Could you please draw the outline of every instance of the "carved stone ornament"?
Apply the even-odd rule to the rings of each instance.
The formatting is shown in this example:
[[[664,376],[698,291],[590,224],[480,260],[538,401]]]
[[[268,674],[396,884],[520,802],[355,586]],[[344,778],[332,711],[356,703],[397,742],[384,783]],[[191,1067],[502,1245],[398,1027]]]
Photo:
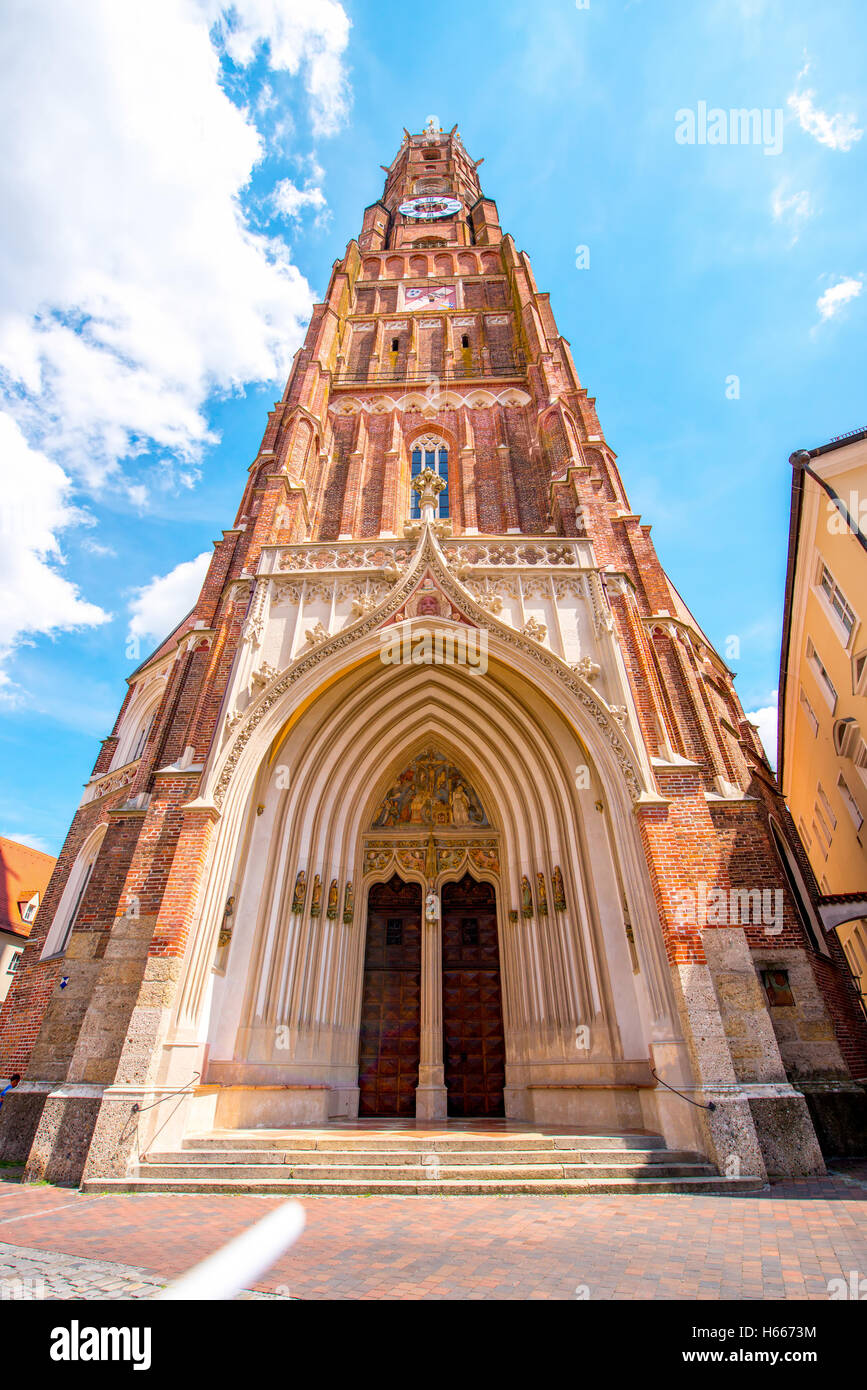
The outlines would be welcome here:
[[[585,680],[591,682],[597,678],[600,673],[601,666],[588,657],[583,657],[574,665],[572,669]]]
[[[216,808],[222,808],[226,792],[247,744],[262,722],[298,683],[303,682],[320,663],[337,657],[402,610],[426,568],[431,567],[445,595],[475,624],[493,627],[502,646],[518,649],[584,709],[609,744],[633,803],[638,801],[643,791],[640,771],[605,703],[550,650],[532,641],[486,613],[455,577],[443,567],[443,553],[433,537],[427,536],[401,579],[377,610],[326,642],[308,645],[268,688],[244,711],[242,724],[225,752],[212,792]],[[587,576],[594,608],[604,601],[597,574]],[[562,546],[574,555],[578,546]],[[453,561],[460,562],[456,550]]]
[[[314,880],[312,888],[311,907],[311,917],[317,917],[321,915],[321,907],[322,887],[320,874],[316,874]]]
[[[540,644],[544,642],[547,632],[547,626],[538,622],[535,618],[530,617],[524,624],[521,629],[522,635],[526,636]]]
[[[354,911],[354,894],[352,881],[347,881],[345,888],[344,900],[343,921],[346,924],[351,924],[353,919]]]
[[[305,634],[306,641],[312,645],[317,645],[329,639],[331,635],[329,631],[320,620],[314,627],[308,629]]]
[[[439,494],[447,485],[446,481],[437,474],[431,468],[427,467],[412,479],[412,489],[419,494],[419,504],[423,516],[426,507],[435,508]]]

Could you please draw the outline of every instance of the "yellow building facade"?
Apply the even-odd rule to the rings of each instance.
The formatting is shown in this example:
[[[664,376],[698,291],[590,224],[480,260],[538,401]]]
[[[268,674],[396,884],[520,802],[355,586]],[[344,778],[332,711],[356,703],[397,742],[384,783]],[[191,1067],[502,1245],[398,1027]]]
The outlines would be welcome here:
[[[864,1000],[867,996],[867,536],[867,429],[793,455],[792,503],[781,664],[778,776],[822,893],[822,914],[825,927],[836,930]]]

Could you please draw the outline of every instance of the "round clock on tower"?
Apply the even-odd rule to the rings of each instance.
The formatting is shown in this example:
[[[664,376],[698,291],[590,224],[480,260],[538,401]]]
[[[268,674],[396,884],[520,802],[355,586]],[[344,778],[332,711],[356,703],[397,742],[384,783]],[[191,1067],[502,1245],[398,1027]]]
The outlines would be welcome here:
[[[461,211],[461,204],[459,200],[450,196],[429,195],[411,198],[401,203],[398,210],[401,215],[424,221],[431,221],[452,216]]]

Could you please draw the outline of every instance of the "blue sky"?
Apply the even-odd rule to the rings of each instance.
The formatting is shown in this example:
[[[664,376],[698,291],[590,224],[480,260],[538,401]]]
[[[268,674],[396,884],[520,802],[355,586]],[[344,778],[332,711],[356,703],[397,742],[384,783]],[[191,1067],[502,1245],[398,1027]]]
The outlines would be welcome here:
[[[4,505],[0,585],[0,832],[56,852],[126,687],[130,629],[145,652],[186,608],[212,541],[230,524],[272,400],[334,261],[358,230],[363,207],[377,198],[405,125],[417,131],[431,113],[447,128],[457,122],[505,228],[528,253],[619,459],[627,488],[678,588],[720,650],[737,637],[738,692],[747,711],[771,707],[777,683],[791,451],[864,425],[865,207],[867,9],[853,0],[824,7],[798,0],[723,0],[697,5],[668,0],[575,0],[438,6],[322,0],[240,0],[229,15],[217,0],[154,0],[145,14],[92,1],[58,10],[51,0],[12,0],[6,7],[0,125],[13,135],[0,154],[0,196],[11,214],[0,232],[0,452]],[[678,144],[677,112],[755,107],[782,121],[779,153],[757,144]],[[576,267],[577,247],[589,247],[589,269]]]

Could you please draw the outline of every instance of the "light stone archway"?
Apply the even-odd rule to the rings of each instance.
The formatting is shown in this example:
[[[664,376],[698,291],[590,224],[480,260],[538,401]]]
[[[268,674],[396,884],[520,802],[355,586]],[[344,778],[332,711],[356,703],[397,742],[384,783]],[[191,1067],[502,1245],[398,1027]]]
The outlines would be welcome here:
[[[486,676],[458,666],[382,666],[370,635],[363,659],[322,662],[315,689],[288,692],[248,740],[227,786],[198,928],[192,935],[165,1061],[174,1046],[207,1048],[207,1077],[230,1085],[327,1087],[330,1113],[352,1113],[355,1098],[358,1020],[364,941],[363,905],[373,876],[365,870],[364,850],[375,808],[389,780],[424,746],[436,746],[463,771],[487,808],[498,849],[497,893],[510,1113],[531,1118],[551,1102],[577,1120],[582,1083],[594,1087],[594,1119],[606,1094],[613,1104],[646,1077],[649,1043],[677,1033],[660,937],[632,812],[634,798],[611,746],[580,702],[557,704],[492,633]],[[310,915],[309,886],[318,872],[325,889],[337,879],[342,910],[346,882],[354,884],[355,911],[352,923]],[[522,916],[521,878],[534,882],[540,872],[548,883],[549,915]],[[217,946],[223,905],[234,897],[233,935],[227,946]],[[558,866],[566,883],[567,911],[554,909],[550,884]],[[304,912],[292,912],[293,884],[304,869],[309,890]],[[635,1107],[626,1115],[614,1105],[609,1121],[641,1123]],[[590,768],[589,785],[576,788],[574,772],[577,764]]]

